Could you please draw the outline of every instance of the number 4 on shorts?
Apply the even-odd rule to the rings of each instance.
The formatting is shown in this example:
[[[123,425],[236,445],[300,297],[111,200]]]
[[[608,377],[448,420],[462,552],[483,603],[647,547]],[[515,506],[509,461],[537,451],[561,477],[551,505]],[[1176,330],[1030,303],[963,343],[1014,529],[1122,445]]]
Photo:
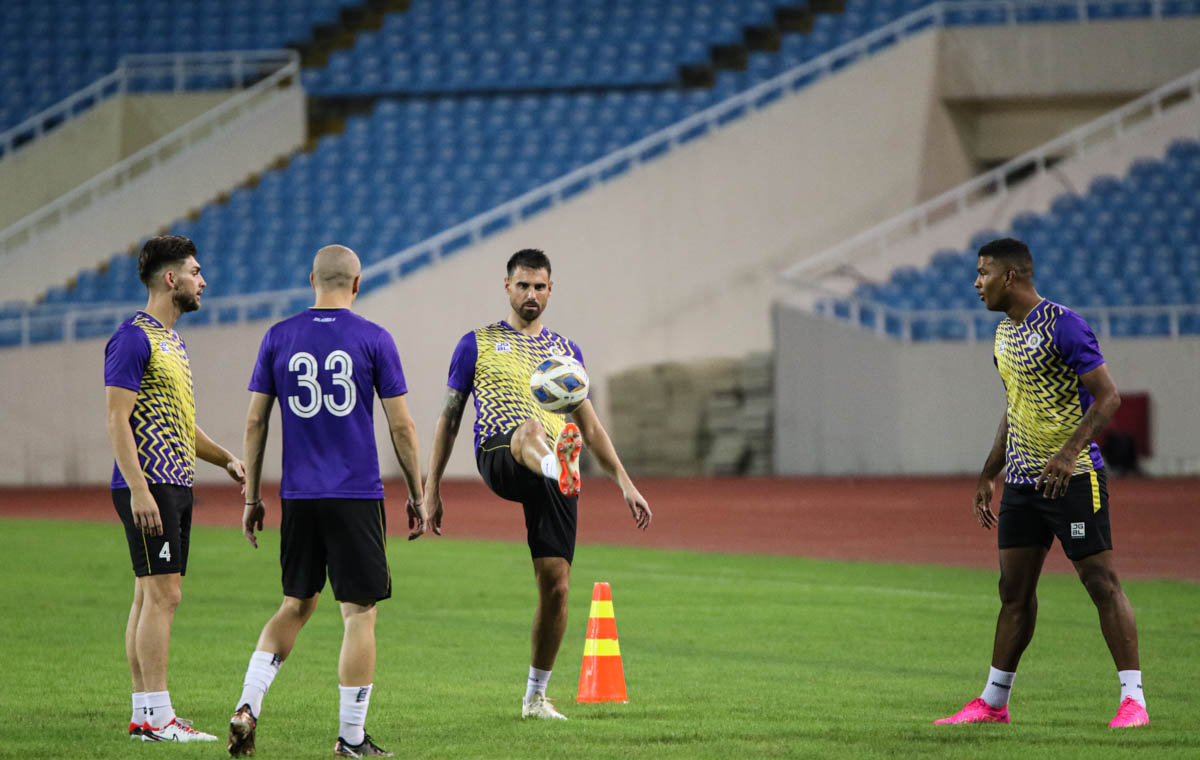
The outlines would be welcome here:
[[[168,542],[164,542],[163,546],[157,556],[161,558],[167,562],[171,562],[171,554],[169,544]]]

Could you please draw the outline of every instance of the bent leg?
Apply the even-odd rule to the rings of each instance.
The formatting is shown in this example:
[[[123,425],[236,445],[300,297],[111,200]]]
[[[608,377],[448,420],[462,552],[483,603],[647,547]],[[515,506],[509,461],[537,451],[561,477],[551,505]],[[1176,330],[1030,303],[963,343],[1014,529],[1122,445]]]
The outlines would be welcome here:
[[[1073,562],[1079,577],[1097,608],[1102,632],[1118,671],[1140,670],[1136,619],[1131,605],[1122,588],[1112,563],[1112,551],[1106,550]]]
[[[539,598],[532,629],[532,666],[541,670],[552,670],[565,631],[570,571],[570,563],[563,557],[540,557],[533,560]]]
[[[319,598],[319,593],[307,598],[300,598],[285,596],[279,609],[265,625],[256,644],[256,650],[275,654],[281,661],[286,659],[294,646],[298,634],[316,609]]]
[[[544,457],[552,453],[547,443],[545,430],[541,423],[531,418],[515,429],[511,437],[510,448],[512,455],[517,462],[540,477],[544,474],[542,470],[541,463]]]
[[[1000,576],[999,591],[1001,606],[997,621],[993,650],[992,667],[1002,671],[1015,672],[1021,656],[1032,639],[1035,627],[1037,612],[1036,587],[1047,552],[1047,548],[1040,546],[1005,548],[999,551]]]
[[[174,614],[181,601],[181,575],[177,573],[169,574],[144,576],[137,579],[142,595],[141,610],[136,630],[134,648],[145,692],[167,692],[167,675],[171,629]]]

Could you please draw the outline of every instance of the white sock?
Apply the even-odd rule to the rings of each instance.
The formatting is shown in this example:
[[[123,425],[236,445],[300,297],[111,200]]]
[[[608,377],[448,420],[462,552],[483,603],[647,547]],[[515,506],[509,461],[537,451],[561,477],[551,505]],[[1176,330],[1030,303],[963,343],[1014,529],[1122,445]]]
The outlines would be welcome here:
[[[1142,685],[1142,676],[1140,670],[1127,670],[1117,672],[1121,685],[1121,692],[1120,699],[1122,703],[1126,698],[1131,697],[1136,701],[1145,709],[1146,703],[1143,692]]]
[[[527,684],[527,690],[523,701],[529,702],[535,693],[545,694],[552,671],[548,670],[541,670],[534,667],[530,666]]]
[[[261,651],[255,651],[251,656],[245,676],[242,694],[235,706],[235,710],[240,709],[243,704],[248,704],[253,714],[256,718],[260,715],[263,698],[269,689],[283,662],[277,654]]]
[[[369,684],[365,686],[339,686],[340,700],[339,716],[340,720],[339,737],[352,745],[358,745],[363,742],[365,734],[364,727],[373,685]]]
[[[146,720],[153,729],[161,729],[168,725],[176,716],[172,706],[168,690],[159,692],[145,692],[146,706]]]
[[[541,470],[545,477],[558,481],[560,474],[560,464],[557,457],[554,453],[550,453],[541,458]]]
[[[1008,704],[1012,684],[1015,678],[1015,672],[1005,672],[992,667],[989,670],[988,682],[981,696],[984,701],[994,708],[1004,707]]]
[[[140,726],[146,719],[145,713],[146,711],[146,694],[143,692],[136,692],[132,694],[132,707],[131,722]]]

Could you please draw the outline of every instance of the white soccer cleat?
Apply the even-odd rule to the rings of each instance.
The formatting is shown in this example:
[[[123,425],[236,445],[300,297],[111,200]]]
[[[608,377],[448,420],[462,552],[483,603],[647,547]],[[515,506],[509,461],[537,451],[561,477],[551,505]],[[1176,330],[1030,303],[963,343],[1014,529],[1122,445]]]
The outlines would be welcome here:
[[[568,719],[556,710],[549,700],[541,693],[535,693],[529,701],[523,701],[522,712],[522,719],[529,718],[566,720]]]
[[[141,738],[143,742],[159,742],[164,741],[187,742],[208,742],[217,740],[216,736],[195,730],[189,721],[176,718],[162,728],[144,728]]]

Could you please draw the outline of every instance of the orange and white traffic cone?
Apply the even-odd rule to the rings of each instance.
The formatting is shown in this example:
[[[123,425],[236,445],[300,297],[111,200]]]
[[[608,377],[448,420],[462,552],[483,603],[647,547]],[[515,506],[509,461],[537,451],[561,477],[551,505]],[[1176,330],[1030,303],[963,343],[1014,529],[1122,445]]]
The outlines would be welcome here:
[[[596,582],[594,586],[577,698],[577,702],[628,702],[623,668],[619,648],[610,585],[606,582]]]

